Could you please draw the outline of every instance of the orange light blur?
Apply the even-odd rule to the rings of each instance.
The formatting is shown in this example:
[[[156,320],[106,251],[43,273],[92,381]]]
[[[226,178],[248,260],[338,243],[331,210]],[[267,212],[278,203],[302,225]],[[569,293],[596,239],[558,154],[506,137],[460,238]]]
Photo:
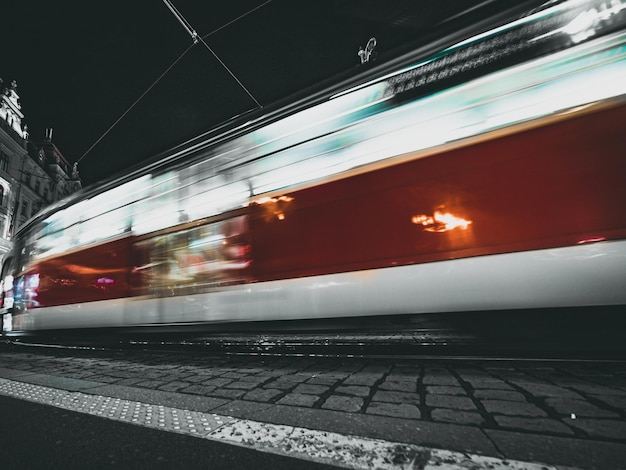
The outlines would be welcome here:
[[[289,196],[279,196],[278,198],[264,197],[258,199],[253,201],[253,203],[255,203],[259,205],[270,203],[286,202],[290,202],[294,200],[294,198]]]
[[[423,226],[425,231],[441,233],[449,231],[458,228],[459,228],[465,231],[472,222],[471,220],[467,220],[456,216],[448,212],[445,213],[436,209],[432,216],[423,214],[413,216],[411,220],[414,224]]]
[[[277,197],[265,197],[252,201],[258,205],[263,205],[266,216],[265,216],[268,221],[274,217],[280,221],[285,220],[286,216],[284,210],[285,205],[284,204],[292,202],[294,198],[290,196],[281,196]]]

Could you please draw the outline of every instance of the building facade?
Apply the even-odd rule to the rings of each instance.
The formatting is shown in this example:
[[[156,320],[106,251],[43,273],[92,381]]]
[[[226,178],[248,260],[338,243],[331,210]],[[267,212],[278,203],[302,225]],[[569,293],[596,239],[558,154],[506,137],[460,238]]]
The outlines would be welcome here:
[[[52,141],[52,129],[47,129],[44,138],[40,143],[31,141],[22,111],[17,90],[17,84],[14,80],[6,87],[0,78],[0,261],[11,247],[11,235],[24,223],[44,207],[80,189],[82,184],[76,168],[72,168],[67,160]]]

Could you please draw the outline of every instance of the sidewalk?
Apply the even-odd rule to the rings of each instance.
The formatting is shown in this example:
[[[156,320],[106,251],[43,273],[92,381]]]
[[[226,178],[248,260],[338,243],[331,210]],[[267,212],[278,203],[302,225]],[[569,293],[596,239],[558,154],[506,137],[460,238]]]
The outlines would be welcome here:
[[[0,345],[0,378],[74,392],[120,399],[264,423],[369,438],[470,454],[580,468],[615,469],[626,468],[626,369],[623,363],[512,361],[371,360],[357,359],[244,357],[215,358],[197,354],[128,351],[120,352],[76,351],[29,348]]]

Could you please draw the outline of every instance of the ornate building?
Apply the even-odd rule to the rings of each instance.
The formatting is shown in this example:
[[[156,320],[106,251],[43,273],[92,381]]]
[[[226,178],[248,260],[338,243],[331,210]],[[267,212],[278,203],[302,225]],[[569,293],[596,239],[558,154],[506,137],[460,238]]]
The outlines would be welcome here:
[[[18,227],[44,207],[80,189],[82,185],[77,170],[71,168],[69,163],[52,141],[52,129],[47,129],[43,142],[37,143],[30,140],[16,89],[18,84],[14,81],[5,88],[0,78],[0,261],[11,247],[11,236]]]

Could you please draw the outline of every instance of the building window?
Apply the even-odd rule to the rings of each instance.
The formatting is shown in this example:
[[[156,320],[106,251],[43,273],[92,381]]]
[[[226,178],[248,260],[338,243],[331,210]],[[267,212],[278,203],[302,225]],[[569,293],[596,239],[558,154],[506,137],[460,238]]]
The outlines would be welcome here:
[[[4,186],[0,185],[0,207],[3,207],[4,199],[4,190],[5,192]]]
[[[0,150],[0,170],[6,172],[7,172],[8,169],[9,159],[9,155],[2,150]]]
[[[22,216],[26,216],[28,215],[29,203],[28,201],[24,200],[23,199],[21,206],[21,214]]]
[[[38,194],[40,194],[40,190],[41,182],[38,177],[35,182],[35,192]]]

